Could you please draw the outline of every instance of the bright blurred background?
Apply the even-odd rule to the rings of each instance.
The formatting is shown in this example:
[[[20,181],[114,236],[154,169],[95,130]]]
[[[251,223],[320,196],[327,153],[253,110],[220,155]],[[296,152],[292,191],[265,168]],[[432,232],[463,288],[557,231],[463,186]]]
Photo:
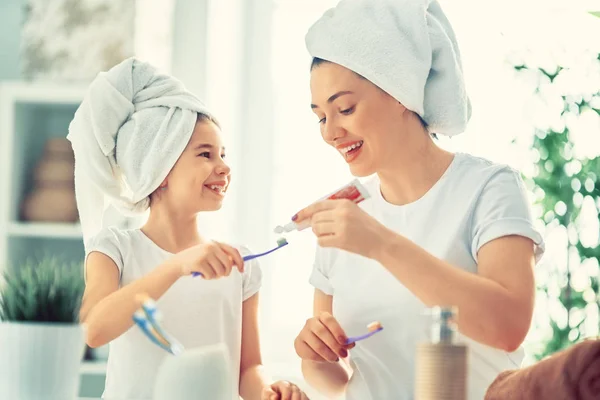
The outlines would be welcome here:
[[[207,103],[223,124],[234,181],[222,212],[200,218],[200,228],[216,238],[249,245],[253,249],[265,249],[275,242],[273,226],[286,222],[297,210],[352,178],[344,164],[321,140],[317,120],[309,108],[309,57],[304,46],[304,34],[312,22],[337,1],[327,0],[2,0],[0,4],[0,250],[0,267],[18,267],[28,256],[51,253],[76,260],[83,255],[78,224],[42,213],[35,206],[51,214],[47,201],[28,201],[36,191],[33,177],[49,138],[66,136],[68,124],[86,85],[97,73],[132,55],[147,60],[178,77]],[[598,2],[545,0],[439,0],[458,34],[468,89],[473,105],[473,116],[467,132],[452,139],[440,138],[440,145],[455,151],[467,152],[518,168],[526,178],[538,224],[546,236],[548,253],[537,269],[538,291],[535,319],[526,343],[527,364],[599,331],[599,280],[600,138],[600,19],[592,12],[600,10]],[[308,284],[315,244],[309,232],[289,235],[290,247],[262,261],[265,279],[260,298],[264,359],[289,375],[298,375],[298,363],[293,352],[293,339],[311,313],[312,288]],[[102,379],[104,351],[95,351],[82,366],[83,392],[96,393]],[[135,224],[116,217],[115,223]]]

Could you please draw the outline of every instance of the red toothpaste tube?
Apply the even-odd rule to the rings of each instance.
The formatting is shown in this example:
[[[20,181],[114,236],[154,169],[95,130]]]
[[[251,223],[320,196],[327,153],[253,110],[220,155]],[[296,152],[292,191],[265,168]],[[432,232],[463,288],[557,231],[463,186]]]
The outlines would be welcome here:
[[[347,199],[357,204],[369,198],[370,196],[364,185],[357,179],[354,180],[326,196],[316,201],[312,204],[329,199],[333,200],[340,199]],[[282,226],[282,225],[277,226],[274,230],[275,233],[280,234],[290,232],[296,230],[300,231],[307,228],[310,224],[308,220],[298,224],[292,221]]]

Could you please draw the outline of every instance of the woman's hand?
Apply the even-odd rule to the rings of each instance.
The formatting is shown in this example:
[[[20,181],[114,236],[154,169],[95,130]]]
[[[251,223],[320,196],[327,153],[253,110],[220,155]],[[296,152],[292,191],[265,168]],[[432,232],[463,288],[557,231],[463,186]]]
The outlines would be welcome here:
[[[307,207],[294,216],[293,220],[298,224],[309,220],[313,233],[317,236],[320,247],[334,247],[374,259],[380,254],[385,245],[385,240],[392,232],[364,211],[356,204],[349,200],[341,199],[339,200],[324,200]]]
[[[354,344],[346,345],[347,336],[335,318],[329,312],[323,312],[319,316],[308,319],[305,325],[295,340],[294,345],[296,352],[301,359],[306,360],[320,362],[337,362],[341,358],[346,358],[348,355],[348,349],[354,348]]]

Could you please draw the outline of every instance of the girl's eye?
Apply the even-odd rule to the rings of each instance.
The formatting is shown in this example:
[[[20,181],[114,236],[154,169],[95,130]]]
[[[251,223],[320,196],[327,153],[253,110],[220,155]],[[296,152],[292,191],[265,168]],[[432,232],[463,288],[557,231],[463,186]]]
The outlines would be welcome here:
[[[324,124],[326,120],[326,118],[324,117],[322,118],[318,121],[320,125],[321,124]]]
[[[210,158],[210,152],[204,152],[202,153],[201,153],[197,156],[199,157],[203,157]]]

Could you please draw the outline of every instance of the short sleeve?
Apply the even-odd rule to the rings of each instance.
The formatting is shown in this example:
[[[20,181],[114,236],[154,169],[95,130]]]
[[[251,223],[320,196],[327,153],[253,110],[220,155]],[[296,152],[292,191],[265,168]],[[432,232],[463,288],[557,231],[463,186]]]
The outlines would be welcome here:
[[[257,258],[252,260],[247,262],[246,261],[244,271],[242,277],[242,281],[243,301],[248,299],[257,293],[260,289],[262,285],[262,270]],[[243,246],[240,250],[241,255],[244,256],[251,254],[250,250],[244,247]]]
[[[87,258],[90,253],[95,252],[100,252],[111,258],[118,268],[120,277],[122,275],[124,263],[119,238],[117,232],[109,227],[108,229],[104,229],[89,241],[86,251],[85,257],[86,261],[85,265],[87,265]]]
[[[333,295],[334,290],[329,278],[332,265],[331,249],[325,249],[319,246],[318,245],[315,255],[315,259],[309,281],[310,284],[324,293],[329,295]]]
[[[508,167],[504,167],[492,176],[484,187],[474,207],[472,221],[472,239],[471,250],[473,257],[477,261],[477,253],[483,245],[495,239],[510,235],[517,235],[529,238],[535,243],[536,262],[540,260],[544,252],[545,248],[542,235],[534,226],[532,218],[530,205],[527,196],[527,191],[518,172]]]

